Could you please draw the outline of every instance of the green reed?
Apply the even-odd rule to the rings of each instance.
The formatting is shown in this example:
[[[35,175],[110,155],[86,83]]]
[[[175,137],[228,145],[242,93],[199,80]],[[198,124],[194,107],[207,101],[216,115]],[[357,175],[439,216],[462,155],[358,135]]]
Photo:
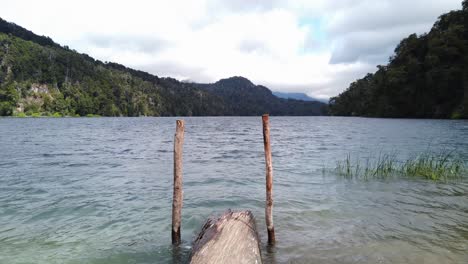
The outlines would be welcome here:
[[[403,162],[397,159],[396,154],[380,154],[374,159],[367,158],[365,160],[357,158],[353,159],[349,153],[343,161],[338,161],[336,165],[335,172],[342,177],[350,179],[368,179],[379,178],[384,179],[394,177],[415,177],[438,181],[444,181],[452,179],[458,179],[468,175],[468,169],[463,160],[450,153],[428,153],[424,154],[418,155],[409,158]]]

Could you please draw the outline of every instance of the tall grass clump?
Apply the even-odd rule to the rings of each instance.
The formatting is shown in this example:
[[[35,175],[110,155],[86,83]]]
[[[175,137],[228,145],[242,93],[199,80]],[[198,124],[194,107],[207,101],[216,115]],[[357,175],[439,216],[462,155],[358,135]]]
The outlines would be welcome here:
[[[353,159],[349,153],[343,161],[338,161],[336,165],[335,172],[340,176],[350,179],[361,179],[365,180],[369,179],[378,178],[384,179],[394,177],[411,177],[422,178],[435,181],[446,181],[452,179],[459,179],[468,175],[468,169],[462,159],[456,157],[450,153],[432,153],[413,156],[403,161],[398,160],[396,154],[380,154],[374,159],[368,158],[364,160],[357,158]]]
[[[392,154],[379,154],[376,159],[372,159],[368,158],[364,160],[357,158],[353,160],[349,153],[343,161],[338,161],[335,170],[337,174],[346,178],[361,178],[365,179],[374,178],[386,178],[394,174],[397,170],[397,164],[396,155]]]
[[[464,176],[467,172],[464,162],[459,158],[452,157],[450,153],[443,153],[441,154],[422,154],[408,160],[401,165],[401,170],[404,174],[408,176],[421,177],[432,180],[446,180],[460,178]]]

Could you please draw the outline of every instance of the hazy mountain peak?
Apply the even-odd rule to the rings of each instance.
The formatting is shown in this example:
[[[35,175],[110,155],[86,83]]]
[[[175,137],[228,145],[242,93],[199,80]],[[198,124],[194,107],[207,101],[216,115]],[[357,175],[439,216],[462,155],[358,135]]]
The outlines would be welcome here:
[[[244,77],[240,76],[235,76],[223,79],[222,79],[216,82],[216,84],[230,84],[238,86],[255,86],[250,80]]]
[[[306,101],[317,101],[326,103],[329,101],[326,99],[320,99],[308,96],[308,95],[304,93],[292,92],[291,93],[287,92],[282,92],[276,91],[272,93],[279,98],[290,99]]]

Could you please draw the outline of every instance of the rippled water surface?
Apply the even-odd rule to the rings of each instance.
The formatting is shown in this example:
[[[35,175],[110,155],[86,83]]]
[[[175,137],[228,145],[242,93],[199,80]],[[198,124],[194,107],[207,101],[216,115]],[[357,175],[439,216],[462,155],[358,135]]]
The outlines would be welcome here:
[[[264,158],[260,117],[214,117],[210,118],[187,118],[184,151],[184,201],[182,231],[183,244],[180,252],[174,254],[170,242],[172,183],[172,152],[176,118],[0,119],[0,263],[185,263],[188,257],[191,243],[207,217],[221,213],[227,209],[250,209],[256,217],[265,263],[468,263],[468,183],[467,179],[443,183],[412,179],[349,181],[324,170],[335,166],[336,160],[345,158],[347,154],[364,157],[384,152],[396,152],[400,158],[420,152],[454,150],[468,161],[468,121],[396,120],[317,117],[271,117],[271,124],[274,176],[274,218],[278,244],[273,248],[267,248],[264,218]]]

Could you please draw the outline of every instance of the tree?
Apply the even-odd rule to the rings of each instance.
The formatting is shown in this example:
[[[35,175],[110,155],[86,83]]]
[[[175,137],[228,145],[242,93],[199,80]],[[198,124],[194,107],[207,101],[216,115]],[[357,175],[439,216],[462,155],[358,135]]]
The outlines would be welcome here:
[[[330,101],[330,110],[333,115],[351,115],[389,117],[447,118],[455,117],[460,118],[468,118],[467,110],[468,64],[468,27],[464,24],[468,19],[468,0],[463,0],[463,11],[453,11],[440,16],[429,33],[418,36],[413,34],[402,40],[397,47],[387,66],[379,68],[377,72],[354,82],[342,93]]]

